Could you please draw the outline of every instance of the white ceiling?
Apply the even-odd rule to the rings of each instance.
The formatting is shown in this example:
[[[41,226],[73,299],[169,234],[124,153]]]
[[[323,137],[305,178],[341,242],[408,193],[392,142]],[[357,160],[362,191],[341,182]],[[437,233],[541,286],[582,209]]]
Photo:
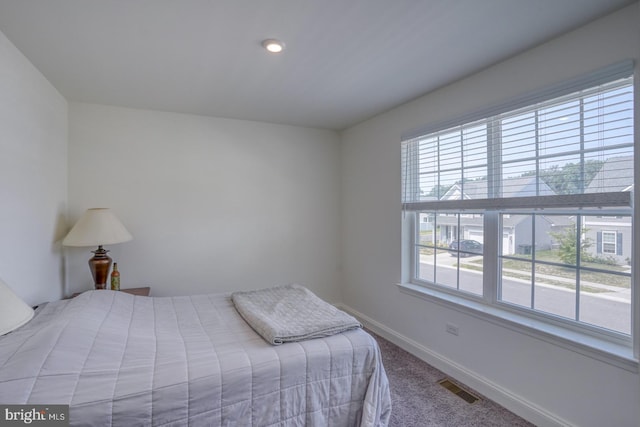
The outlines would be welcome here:
[[[479,70],[633,2],[629,0],[0,0],[0,29],[68,100],[341,130]],[[270,56],[259,44],[266,38],[278,38],[287,43],[285,53]]]

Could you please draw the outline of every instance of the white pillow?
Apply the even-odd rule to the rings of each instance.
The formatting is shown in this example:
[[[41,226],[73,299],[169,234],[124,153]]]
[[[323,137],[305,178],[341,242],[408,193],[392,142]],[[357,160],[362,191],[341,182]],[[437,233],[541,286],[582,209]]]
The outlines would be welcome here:
[[[25,324],[34,316],[34,309],[24,302],[0,279],[0,335],[4,335]]]

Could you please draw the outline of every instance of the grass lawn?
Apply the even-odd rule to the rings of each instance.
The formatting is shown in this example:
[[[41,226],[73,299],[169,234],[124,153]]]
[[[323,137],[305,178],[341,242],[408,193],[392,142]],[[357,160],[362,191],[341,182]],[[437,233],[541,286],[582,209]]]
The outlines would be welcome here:
[[[603,284],[627,289],[630,288],[631,280],[629,276],[624,276],[599,272],[594,272],[582,269],[580,272],[581,285],[581,289],[590,292],[606,292],[606,290],[591,286],[583,282],[590,282],[596,284]],[[542,264],[536,264],[536,275],[553,276],[551,277],[542,277],[540,276],[536,279],[541,282],[569,288],[575,289],[575,284],[561,280],[555,280],[552,278],[565,279],[569,279],[574,282],[576,278],[576,269],[571,267],[564,267]],[[515,255],[523,261],[508,259],[502,259],[502,268],[513,271],[506,272],[509,277],[518,278],[527,280],[531,279],[531,255]],[[536,252],[536,260],[560,263],[557,251],[552,250]],[[618,272],[629,272],[624,266],[618,266],[606,265],[598,263],[584,263],[583,266],[588,267],[608,270]],[[482,271],[482,260],[468,261],[463,265],[465,268]],[[516,272],[522,270],[522,275]]]

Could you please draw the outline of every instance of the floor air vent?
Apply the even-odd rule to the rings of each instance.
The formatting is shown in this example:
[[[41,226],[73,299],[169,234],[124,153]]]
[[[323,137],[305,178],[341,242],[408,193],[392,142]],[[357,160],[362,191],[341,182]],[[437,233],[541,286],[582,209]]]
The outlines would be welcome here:
[[[461,398],[467,402],[472,404],[480,400],[480,398],[464,390],[450,380],[448,379],[444,379],[437,382],[448,390]]]

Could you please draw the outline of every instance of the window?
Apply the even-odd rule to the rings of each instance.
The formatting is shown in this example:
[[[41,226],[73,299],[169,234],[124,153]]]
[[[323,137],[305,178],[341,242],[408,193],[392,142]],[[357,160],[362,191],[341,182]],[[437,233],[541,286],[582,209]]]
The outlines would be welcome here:
[[[510,104],[418,131],[402,138],[402,186],[405,221],[410,231],[403,240],[407,256],[408,279],[411,283],[451,294],[478,303],[620,342],[631,343],[632,302],[629,291],[632,286],[632,247],[634,160],[633,64],[624,63],[526,97]]]
[[[616,237],[617,233],[609,231],[602,231],[601,237],[602,239],[602,253],[607,254],[616,254]]]

